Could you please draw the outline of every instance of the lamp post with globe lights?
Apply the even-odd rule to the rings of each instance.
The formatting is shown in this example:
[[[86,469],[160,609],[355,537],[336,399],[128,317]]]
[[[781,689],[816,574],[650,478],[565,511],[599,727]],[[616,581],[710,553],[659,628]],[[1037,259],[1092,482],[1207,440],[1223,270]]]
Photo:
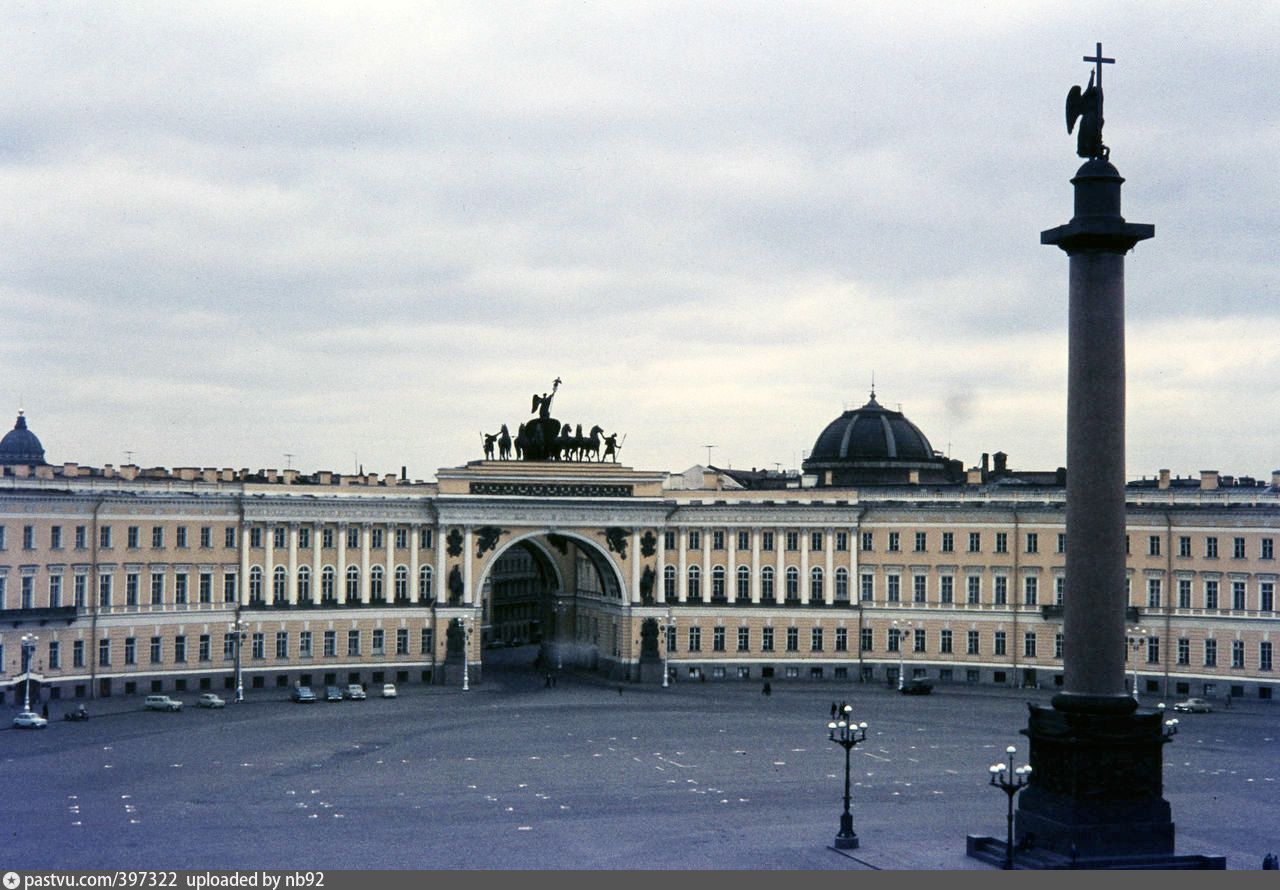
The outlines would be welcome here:
[[[21,638],[21,642],[23,661],[24,687],[24,701],[23,712],[30,712],[30,695],[31,679],[30,675],[31,651],[36,647],[39,637],[31,633],[26,633]]]
[[[462,685],[462,691],[466,692],[469,691],[469,660],[470,640],[473,628],[473,619],[468,616],[463,616],[459,620],[462,629],[463,647],[462,658],[463,662]]]
[[[669,638],[670,631],[674,626],[672,613],[668,610],[659,625],[661,636],[662,667],[663,673],[662,684],[663,688],[668,688],[670,679],[668,666]]]
[[[855,723],[851,717],[852,706],[846,704],[836,720],[828,723],[829,739],[841,745],[845,751],[845,768],[843,806],[843,812],[840,819],[840,828],[835,838],[834,845],[835,849],[856,849],[860,843],[852,827],[852,819],[850,809],[850,757],[852,749],[866,738],[867,722]]]
[[[903,658],[906,641],[909,635],[908,631],[914,628],[914,623],[910,620],[893,620],[892,625],[896,632],[896,639],[899,655],[899,664],[897,688],[900,692],[904,687],[904,665]]]
[[[1126,628],[1126,641],[1129,648],[1133,653],[1133,678],[1132,693],[1135,699],[1139,696],[1138,681],[1138,655],[1147,640],[1148,629],[1140,626]]]
[[[1024,765],[1015,769],[1013,765],[1013,759],[1016,749],[1013,745],[1006,748],[1009,763],[1000,762],[989,767],[990,783],[993,787],[1000,787],[1006,794],[1008,799],[1007,822],[1007,834],[1004,869],[1013,870],[1013,806],[1015,795],[1027,785],[1032,769],[1030,765]]]
[[[244,634],[244,621],[241,615],[237,614],[234,621],[229,624],[230,635],[234,641],[234,650],[235,660],[234,664],[235,678],[235,702],[240,703],[244,702],[244,695],[242,671],[242,657],[241,653]]]

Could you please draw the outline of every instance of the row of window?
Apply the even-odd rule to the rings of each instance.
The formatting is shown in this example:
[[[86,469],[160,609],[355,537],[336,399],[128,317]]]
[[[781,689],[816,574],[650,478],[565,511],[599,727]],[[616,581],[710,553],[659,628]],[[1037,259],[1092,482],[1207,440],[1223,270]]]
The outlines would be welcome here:
[[[172,664],[185,664],[192,655],[197,662],[211,662],[213,658],[213,635],[201,634],[195,640],[195,650],[189,654],[189,641],[187,635],[176,635],[172,641]],[[313,631],[298,631],[296,653],[290,649],[291,634],[287,631],[277,631],[274,635],[274,657],[278,660],[315,657]],[[260,631],[245,635],[249,643],[248,657],[252,660],[266,660],[268,636]],[[338,657],[338,630],[324,630],[320,639],[322,657]],[[123,639],[123,665],[132,666],[139,663],[139,640],[133,636]],[[52,671],[61,670],[63,653],[60,640],[47,643],[47,668]],[[236,632],[221,634],[221,656],[223,661],[234,661],[238,642]],[[351,629],[346,632],[346,656],[357,657],[362,655],[362,630]],[[410,655],[410,629],[397,627],[394,638],[395,656]],[[98,666],[112,667],[113,640],[104,637],[98,641]],[[386,630],[374,628],[371,632],[371,656],[386,656]],[[163,639],[159,636],[151,636],[148,642],[149,664],[163,664]],[[421,628],[418,634],[419,655],[430,656],[433,651],[433,632],[431,628]],[[71,662],[73,668],[83,668],[85,664],[85,640],[73,640],[71,644]],[[0,664],[3,664],[3,646],[0,644]]]
[[[1028,532],[1023,534],[1023,553],[1032,554],[1040,553],[1040,532]],[[940,533],[939,553],[956,553],[956,532],[944,531]],[[891,531],[886,533],[885,552],[903,552],[902,532]],[[809,533],[809,551],[823,552],[827,539],[827,532],[813,531]],[[1247,559],[1247,539],[1242,536],[1232,537],[1232,559]],[[967,553],[983,553],[982,532],[967,532]],[[784,550],[789,551],[800,550],[801,532],[782,532]],[[1204,558],[1219,558],[1219,537],[1204,536]],[[915,531],[913,552],[929,552],[929,531]],[[689,529],[686,540],[688,550],[701,550],[703,546],[703,531]],[[1259,538],[1259,559],[1274,560],[1273,538]],[[875,531],[859,532],[860,551],[875,552]],[[1010,533],[994,532],[994,553],[1008,553]],[[711,550],[726,550],[726,532],[715,530],[709,533]],[[1192,536],[1185,535],[1178,538],[1178,557],[1192,558]],[[1161,556],[1163,535],[1149,535],[1147,551],[1149,556]],[[834,533],[832,544],[835,551],[848,551],[848,532],[839,531]],[[737,550],[751,551],[751,531],[737,531]],[[775,531],[761,531],[761,551],[775,550]],[[677,544],[677,532],[666,531],[664,541],[667,551],[675,551]],[[1065,533],[1059,531],[1055,536],[1055,554],[1065,553]],[[1129,553],[1129,536],[1126,534],[1126,553]]]
[[[1243,611],[1249,608],[1247,581],[1230,579],[1230,601],[1221,600],[1219,579],[1203,579],[1201,587],[1202,595],[1197,603],[1193,595],[1192,578],[1178,578],[1176,608],[1230,609]],[[724,566],[714,566],[710,574],[710,598],[712,602],[728,602],[728,574]],[[943,574],[937,577],[937,604],[951,604],[960,602],[956,575]],[[801,602],[801,572],[792,565],[783,571],[783,600],[789,602]],[[807,592],[809,602],[824,602],[826,572],[821,566],[809,569]],[[884,574],[884,601],[890,603],[905,602],[902,574]],[[686,600],[696,602],[702,599],[702,566],[688,566],[686,577]],[[929,574],[910,575],[910,602],[929,604]],[[751,595],[751,569],[740,565],[735,572],[735,600],[749,603]],[[982,576],[974,574],[964,576],[963,602],[972,605],[982,604]],[[1022,577],[1022,605],[1040,606],[1040,578],[1034,574]],[[770,565],[760,569],[760,598],[765,601],[776,601],[776,569]],[[1150,608],[1163,608],[1163,578],[1147,578],[1146,603],[1133,603]],[[1009,576],[995,575],[991,577],[992,605],[1009,604]],[[834,602],[847,602],[849,598],[849,570],[841,566],[834,571]],[[1259,581],[1257,610],[1274,611],[1274,581]],[[859,599],[864,602],[876,602],[876,574],[860,573]],[[674,602],[678,598],[676,566],[668,564],[664,570],[664,594],[667,602]],[[1054,575],[1053,605],[1064,605],[1065,575]]]
[[[908,642],[913,653],[929,653],[929,632],[921,627],[909,630],[891,627],[884,631],[884,653],[905,652]],[[967,630],[964,638],[966,655],[983,655],[982,634],[979,630]],[[824,652],[826,640],[826,628],[812,626],[809,630],[808,652]],[[1005,630],[991,632],[990,655],[1008,656],[1008,639]],[[938,631],[937,654],[956,653],[954,632],[948,628]],[[1022,642],[1022,656],[1029,658],[1039,657],[1038,634],[1034,631],[1025,631]],[[1258,670],[1272,671],[1272,642],[1262,640],[1258,645]],[[1158,664],[1160,660],[1159,637],[1146,637],[1141,640],[1148,664]],[[1246,669],[1245,641],[1231,640],[1231,668]],[[703,627],[694,626],[686,629],[687,652],[702,652]],[[727,627],[711,627],[711,652],[727,652]],[[752,652],[752,635],[750,626],[738,626],[736,640],[738,652]],[[1217,665],[1217,639],[1205,639],[1203,643],[1203,665],[1209,668]],[[1176,648],[1178,665],[1188,666],[1191,658],[1191,639],[1179,637]],[[760,628],[760,652],[775,652],[775,627]],[[785,627],[785,652],[800,652],[800,628]],[[862,652],[875,652],[875,629],[868,627],[860,629],[859,644]],[[833,652],[849,652],[848,628],[834,628]],[[678,652],[677,628],[669,626],[666,631],[667,652]],[[1054,635],[1053,658],[1063,658],[1064,634],[1057,631]]]
[[[116,541],[112,525],[102,525],[97,528],[99,549],[111,549]],[[125,546],[129,549],[141,549],[142,527],[130,525],[125,528]],[[84,525],[73,526],[73,547],[79,550],[88,549],[89,527]],[[167,526],[150,526],[150,545],[152,549],[165,549]],[[172,528],[175,548],[185,549],[191,546],[188,526],[177,526]],[[66,546],[62,525],[49,527],[49,548],[59,550]],[[347,549],[360,548],[362,527],[349,525],[344,533]],[[213,548],[214,530],[213,526],[202,526],[197,529],[199,549]],[[36,548],[36,526],[24,525],[22,531],[22,548],[29,551]],[[281,525],[271,528],[273,546],[279,550],[287,547],[287,529]],[[385,542],[385,529],[374,527],[369,529],[369,546],[373,549],[383,549]],[[249,547],[263,548],[264,527],[254,526],[249,529]],[[409,529],[395,528],[394,533],[395,549],[409,549]],[[312,545],[311,527],[299,526],[298,531],[298,548],[310,549]],[[336,534],[335,528],[326,527],[321,530],[321,548],[333,550]],[[433,528],[419,529],[419,549],[431,549],[433,545]],[[223,548],[236,548],[236,527],[222,528]],[[6,549],[5,526],[0,526],[0,550]]]

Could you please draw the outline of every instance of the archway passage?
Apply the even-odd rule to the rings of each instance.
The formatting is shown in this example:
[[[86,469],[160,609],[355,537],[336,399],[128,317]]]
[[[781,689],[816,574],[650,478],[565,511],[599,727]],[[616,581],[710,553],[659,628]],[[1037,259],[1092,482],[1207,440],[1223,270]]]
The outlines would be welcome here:
[[[612,666],[622,660],[626,633],[625,596],[617,571],[599,546],[581,537],[547,532],[518,539],[494,559],[482,583],[480,593],[482,608],[482,655],[487,671],[555,673],[576,668],[600,669],[602,661]]]

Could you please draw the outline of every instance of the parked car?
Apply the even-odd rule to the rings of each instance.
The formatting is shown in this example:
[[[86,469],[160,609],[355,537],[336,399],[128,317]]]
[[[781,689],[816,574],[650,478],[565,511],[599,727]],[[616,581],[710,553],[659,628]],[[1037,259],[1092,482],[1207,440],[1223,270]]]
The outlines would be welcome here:
[[[350,700],[365,700],[366,694],[362,685],[354,683],[348,685],[346,693],[346,698]]]
[[[13,721],[13,726],[19,728],[47,728],[48,721],[39,714],[28,710],[22,712],[15,717]]]
[[[292,701],[299,703],[315,703],[317,699],[309,686],[303,686],[299,685],[294,688],[291,694]]]
[[[1212,711],[1212,707],[1207,700],[1201,698],[1193,697],[1184,701],[1178,702],[1173,705],[1173,710],[1177,712],[1200,713],[1207,713]]]
[[[342,701],[344,697],[341,688],[334,685],[326,686],[326,700],[330,702]]]
[[[386,683],[382,685],[381,696],[383,698],[396,698],[398,693],[396,687],[393,683]]]
[[[149,695],[145,697],[144,708],[148,710],[171,711],[180,711],[183,706],[183,702],[172,698],[166,695]]]
[[[931,693],[933,687],[931,683],[925,680],[914,679],[910,680],[906,680],[901,687],[900,692],[905,695],[927,695]]]
[[[224,708],[225,702],[222,698],[212,692],[201,693],[197,701],[198,706],[204,708]]]

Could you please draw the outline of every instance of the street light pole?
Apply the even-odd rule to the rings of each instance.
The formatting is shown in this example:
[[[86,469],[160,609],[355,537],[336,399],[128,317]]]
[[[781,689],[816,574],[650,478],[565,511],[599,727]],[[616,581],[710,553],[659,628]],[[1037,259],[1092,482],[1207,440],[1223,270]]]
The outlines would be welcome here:
[[[1133,680],[1132,693],[1135,699],[1139,696],[1138,681],[1138,653],[1146,641],[1147,628],[1136,626],[1127,629],[1127,641],[1133,653]]]
[[[662,684],[663,688],[669,688],[669,669],[668,665],[669,635],[673,620],[672,613],[668,610],[660,627],[662,631],[662,641],[661,639],[663,675]]]
[[[28,633],[22,636],[21,640],[23,659],[24,687],[24,712],[30,712],[30,688],[31,684],[30,671],[30,651],[34,649],[39,638],[36,634]]]
[[[898,690],[901,691],[904,687],[904,662],[903,660],[906,631],[914,627],[913,621],[907,620],[893,620],[892,625],[897,631],[897,643],[899,655]]]
[[[1013,804],[1015,796],[1028,782],[1032,769],[1029,764],[1013,769],[1013,756],[1016,752],[1015,746],[1010,746],[1005,750],[1009,757],[1009,764],[1002,762],[989,767],[990,783],[993,787],[999,787],[1006,793],[1008,800],[1006,854],[1003,869],[1013,870]]]
[[[463,661],[462,692],[469,692],[469,643],[472,631],[472,621],[468,616],[463,616],[460,620],[463,633]]]
[[[240,704],[244,699],[242,671],[242,656],[243,630],[244,622],[242,617],[237,613],[234,621],[230,624],[235,642],[235,661],[234,665],[236,693],[235,701]]]
[[[840,828],[834,840],[834,848],[839,849],[856,849],[860,842],[852,827],[850,787],[850,757],[852,749],[866,738],[867,722],[863,722],[855,724],[851,717],[852,707],[846,704],[837,721],[832,721],[827,724],[829,731],[829,740],[841,745],[845,751],[845,768],[843,806],[843,812],[840,819]]]
[[[568,608],[567,604],[562,601],[557,601],[554,606],[554,610],[556,615],[556,639],[557,671],[563,671],[564,627],[563,615],[567,612]]]

